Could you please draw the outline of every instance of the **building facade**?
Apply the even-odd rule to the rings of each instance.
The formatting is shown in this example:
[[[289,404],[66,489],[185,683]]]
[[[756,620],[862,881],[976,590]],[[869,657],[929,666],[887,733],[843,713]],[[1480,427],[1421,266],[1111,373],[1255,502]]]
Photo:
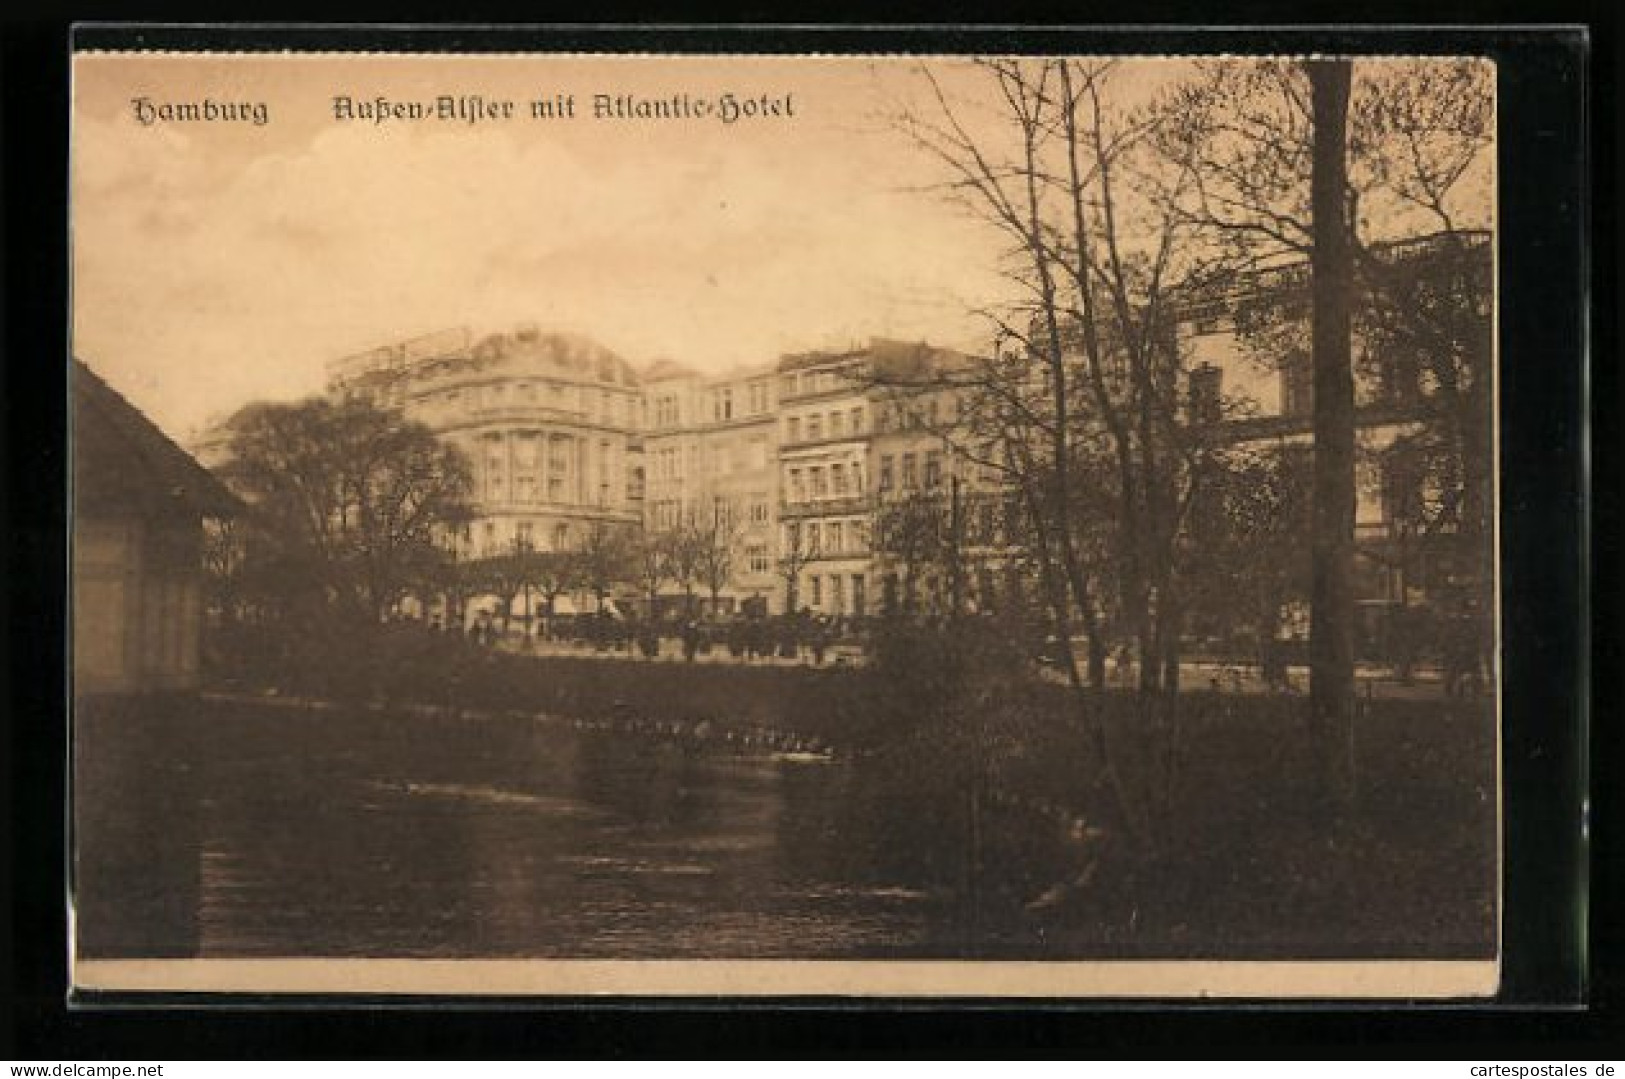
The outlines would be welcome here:
[[[329,366],[329,391],[337,395],[359,394],[400,410],[464,452],[473,469],[473,522],[458,542],[459,556],[477,559],[510,553],[522,546],[539,551],[573,550],[593,526],[636,528],[643,520],[643,394],[637,375],[625,360],[586,338],[524,328],[475,340],[465,329],[442,332],[340,359]]]
[[[214,477],[81,362],[73,364],[73,606],[74,686],[76,694],[132,694],[194,690],[200,677],[204,519],[227,519],[239,512],[239,503]]]
[[[644,372],[645,533],[655,536],[691,535],[725,549],[726,582],[716,597],[717,613],[774,609],[776,540],[779,517],[777,464],[779,437],[772,367],[757,367],[709,377],[672,363],[659,363]],[[668,583],[667,591],[673,599],[684,586]],[[706,604],[710,605],[709,587],[699,587]]]
[[[972,427],[988,438],[986,418],[972,423],[978,359],[930,345],[877,339],[852,348],[787,355],[771,364],[713,376],[665,361],[638,372],[615,354],[585,338],[522,329],[475,340],[466,330],[436,334],[350,357],[330,365],[331,391],[364,394],[400,408],[466,453],[474,468],[474,520],[459,552],[474,559],[505,554],[522,545],[541,551],[577,549],[588,530],[606,524],[660,537],[705,527],[728,544],[727,581],[716,594],[717,613],[808,611],[829,617],[866,617],[896,606],[988,608],[1031,584],[1018,579],[1025,556],[1010,534],[1009,496],[996,470],[965,454]],[[1277,326],[1289,321],[1306,284],[1306,267],[1291,265],[1247,276],[1177,307],[1171,339],[1183,369],[1185,421],[1227,446],[1275,451],[1307,468],[1312,456],[1313,385],[1307,351],[1288,334],[1259,334],[1256,311],[1273,303]],[[1402,356],[1385,357],[1379,344],[1362,336],[1356,341],[1359,581],[1364,633],[1373,642],[1384,635],[1391,611],[1431,603],[1464,560],[1436,541],[1423,542],[1425,508],[1448,498],[1413,461],[1416,444],[1438,428],[1439,387]],[[682,595],[712,598],[693,578],[663,584],[657,603]],[[906,533],[923,525],[933,530],[934,555],[922,561]]]
[[[876,357],[880,389],[875,405],[870,470],[875,482],[875,568],[882,608],[939,614],[955,608],[970,611],[992,610],[1010,591],[1008,573],[1011,562],[1004,528],[1005,486],[977,457],[977,437],[969,420],[977,382],[974,357],[928,346],[890,344]]]
[[[1488,235],[1470,234],[1463,237],[1427,238],[1382,250],[1367,274],[1387,277],[1418,294],[1376,299],[1367,293],[1356,305],[1353,342],[1355,383],[1357,647],[1365,658],[1382,659],[1417,646],[1400,638],[1438,630],[1437,619],[1486,618],[1490,602],[1489,527],[1481,518],[1488,512],[1491,354],[1489,304],[1491,271]],[[1182,308],[1176,338],[1187,372],[1189,422],[1209,425],[1226,445],[1282,454],[1306,483],[1313,462],[1313,376],[1307,336],[1308,268],[1300,262],[1245,276],[1222,293]],[[1387,332],[1375,308],[1404,303],[1403,318],[1433,317],[1425,339],[1408,343],[1405,332]],[[1302,321],[1303,334],[1259,334],[1255,318],[1260,305]],[[1442,287],[1456,292],[1451,313],[1428,307],[1422,290]],[[1307,615],[1296,619],[1298,635],[1307,633]],[[1475,450],[1471,431],[1482,430],[1482,444]],[[1431,630],[1417,627],[1432,618]]]
[[[865,348],[847,351],[784,356],[777,368],[781,451],[778,458],[782,522],[777,559],[785,608],[838,617],[871,614],[872,563],[871,530],[874,500],[868,471],[875,391],[871,354]]]

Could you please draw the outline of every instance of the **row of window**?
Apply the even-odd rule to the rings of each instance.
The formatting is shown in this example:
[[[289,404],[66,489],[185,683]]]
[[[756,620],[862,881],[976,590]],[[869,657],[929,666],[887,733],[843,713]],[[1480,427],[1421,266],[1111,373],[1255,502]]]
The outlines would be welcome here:
[[[1307,419],[1313,413],[1313,371],[1311,359],[1305,352],[1294,352],[1279,365],[1281,403],[1280,416],[1291,419]],[[1192,422],[1211,423],[1222,419],[1223,370],[1214,364],[1202,364],[1192,369],[1189,376],[1189,411]],[[1420,371],[1416,364],[1393,362],[1384,365],[1379,373],[1378,393],[1382,401],[1398,405],[1415,404],[1422,396]]]
[[[784,441],[789,444],[862,436],[866,433],[867,413],[862,404],[799,413],[784,418]],[[881,433],[938,428],[941,424],[957,422],[961,418],[957,397],[932,395],[903,402],[884,403],[878,406],[875,421],[876,430]],[[658,429],[678,426],[682,420],[677,395],[662,395],[656,399],[655,424]],[[732,418],[732,392],[728,390],[713,391],[714,419]],[[761,408],[752,406],[752,414],[768,410],[763,389]]]
[[[506,554],[519,548],[535,551],[568,551],[573,549],[575,538],[569,522],[557,522],[548,527],[538,528],[535,522],[523,521],[516,523],[510,536],[504,537],[499,534],[497,522],[487,520],[481,526],[475,543],[475,535],[468,526],[464,526],[457,537],[469,554],[482,557]]]
[[[832,391],[861,384],[864,377],[864,368],[861,362],[843,367],[785,373],[781,376],[780,389],[782,397],[790,397]]]
[[[756,435],[743,440],[719,441],[682,447],[663,447],[652,452],[652,477],[661,480],[680,480],[689,474],[716,476],[738,471],[757,471],[769,467],[769,447],[766,435]]]
[[[879,462],[878,488],[882,492],[892,491],[900,483],[901,489],[906,491],[921,489],[933,490],[941,487],[944,479],[944,453],[939,450],[929,450],[923,454],[923,485],[920,464],[920,455],[913,452],[906,452],[896,457],[890,454],[882,455]],[[894,466],[900,465],[900,470]]]
[[[565,436],[545,436],[530,432],[517,432],[511,438],[511,458],[515,470],[535,470],[545,461],[547,471],[557,473],[567,472],[582,443],[577,439]],[[500,471],[508,457],[510,446],[501,437],[484,439],[488,471]],[[608,453],[609,442],[600,440],[600,452]]]
[[[544,487],[534,476],[515,476],[511,488],[511,501],[521,504],[570,504],[578,502],[581,496],[566,485],[560,476],[548,476]],[[501,475],[491,475],[485,487],[485,500],[492,502],[506,501],[510,495],[510,488]],[[606,477],[600,477],[593,505],[608,506],[612,500],[612,485]]]
[[[790,444],[821,441],[826,438],[831,439],[862,436],[865,426],[865,408],[859,405],[848,408],[814,412],[785,417],[785,441]]]
[[[765,379],[758,379],[745,384],[742,401],[736,399],[735,386],[716,387],[706,392],[706,406],[702,415],[708,414],[710,421],[720,422],[742,417],[763,415],[769,412],[772,406],[769,394],[769,382]],[[653,422],[657,429],[679,427],[684,421],[682,399],[678,393],[665,393],[654,397]],[[702,417],[690,417],[689,422],[697,422]]]
[[[863,496],[865,488],[864,472],[857,462],[837,462],[827,465],[816,465],[804,468],[793,467],[788,470],[788,501],[797,503],[823,499],[839,499]]]
[[[902,508],[898,512],[881,514],[876,521],[876,532],[880,546],[885,550],[893,552],[932,541],[950,541],[957,527],[960,545],[973,548],[1003,546],[1011,542],[1011,533],[1005,526],[1006,514],[996,502],[983,498],[962,506],[957,523],[946,503]]]
[[[550,475],[562,475],[571,471],[571,460],[581,463],[581,457],[590,447],[590,443],[580,440],[550,439],[545,452],[546,470]],[[520,433],[511,443],[513,471],[516,477],[522,473],[536,471],[543,459],[542,438]],[[500,480],[509,467],[509,443],[500,438],[482,440],[485,447],[485,473],[493,481]],[[596,466],[600,476],[607,479],[612,457],[618,456],[612,443],[606,439],[597,443]]]
[[[794,523],[786,526],[785,535],[786,550],[804,557],[836,557],[844,555],[865,555],[869,552],[870,528],[868,521],[860,519],[842,521]]]
[[[651,504],[648,513],[650,526],[658,531],[671,530],[684,523],[694,523],[699,507],[679,499],[662,499]],[[744,519],[750,526],[765,526],[772,520],[768,494],[759,492],[751,494],[745,501]],[[735,501],[723,496],[714,496],[710,503],[709,511],[713,520],[725,527],[730,527],[739,520],[739,511]]]
[[[514,384],[499,382],[487,385],[445,390],[426,395],[421,404],[442,414],[459,410],[542,404],[552,408],[588,412],[593,421],[606,423],[620,423],[628,427],[635,427],[639,422],[640,401],[636,394],[584,387],[555,382],[539,383],[522,382]]]
[[[764,379],[746,383],[742,413],[736,413],[734,388],[730,386],[717,387],[709,392],[711,417],[715,421],[726,421],[734,418],[738,415],[749,416],[761,415],[769,411],[771,406],[768,382]]]
[[[878,407],[875,424],[877,433],[903,432],[921,430],[938,430],[943,426],[958,423],[963,417],[959,398],[951,394],[929,394],[891,401]]]
[[[804,604],[819,613],[835,616],[865,617],[868,613],[867,580],[865,574],[811,574],[807,576],[801,593]]]

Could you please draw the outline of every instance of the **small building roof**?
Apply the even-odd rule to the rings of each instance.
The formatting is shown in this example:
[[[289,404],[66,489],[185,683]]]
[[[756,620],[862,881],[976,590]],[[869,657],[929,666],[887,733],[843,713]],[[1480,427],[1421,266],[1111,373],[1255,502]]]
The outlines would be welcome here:
[[[92,511],[99,506],[118,506],[154,514],[172,513],[180,509],[210,517],[229,517],[241,510],[241,502],[211,474],[85,364],[75,358],[71,376],[73,404],[72,443],[74,502],[77,512]]]

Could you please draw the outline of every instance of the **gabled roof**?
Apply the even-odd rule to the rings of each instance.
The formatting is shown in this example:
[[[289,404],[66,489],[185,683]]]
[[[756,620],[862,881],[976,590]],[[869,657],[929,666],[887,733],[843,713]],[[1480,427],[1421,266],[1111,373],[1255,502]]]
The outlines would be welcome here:
[[[75,507],[86,511],[102,505],[127,507],[154,514],[172,513],[181,510],[213,517],[228,517],[239,511],[242,504],[213,476],[84,363],[75,358],[71,375],[73,406],[71,434]]]

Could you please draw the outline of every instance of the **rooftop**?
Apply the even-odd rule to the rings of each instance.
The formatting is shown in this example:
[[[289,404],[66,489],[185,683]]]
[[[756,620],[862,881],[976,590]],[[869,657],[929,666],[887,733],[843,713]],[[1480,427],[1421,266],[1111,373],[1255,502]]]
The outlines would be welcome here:
[[[157,514],[174,512],[178,508],[208,516],[229,517],[240,509],[241,503],[213,476],[84,363],[75,358],[71,375],[73,402],[72,432],[73,480],[76,506],[122,505]]]
[[[513,332],[488,335],[473,345],[470,358],[481,364],[522,365],[577,378],[581,380],[635,387],[641,384],[637,373],[627,361],[607,348],[582,335],[562,332],[545,332],[532,328],[522,328]]]

